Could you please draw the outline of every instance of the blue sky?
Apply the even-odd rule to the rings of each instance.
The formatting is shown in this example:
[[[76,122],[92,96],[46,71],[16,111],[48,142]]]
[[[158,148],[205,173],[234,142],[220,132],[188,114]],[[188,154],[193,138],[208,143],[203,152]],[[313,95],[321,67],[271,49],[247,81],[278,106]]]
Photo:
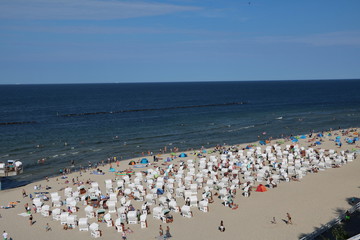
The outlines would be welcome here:
[[[230,0],[215,1],[211,0],[124,1],[118,0],[0,0],[0,84],[31,83],[80,83],[137,82],[211,81],[329,79],[360,78],[360,0],[305,0],[301,1],[289,0],[258,0],[254,1]]]

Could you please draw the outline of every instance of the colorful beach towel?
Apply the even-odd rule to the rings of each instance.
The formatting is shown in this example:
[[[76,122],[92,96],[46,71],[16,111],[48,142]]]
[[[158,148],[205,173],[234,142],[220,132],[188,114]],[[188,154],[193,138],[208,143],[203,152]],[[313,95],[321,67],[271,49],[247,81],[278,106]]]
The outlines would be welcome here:
[[[136,164],[138,165],[133,165],[134,168],[142,168],[146,167],[146,164]]]
[[[127,172],[121,171],[117,172],[114,174],[122,176],[127,175],[133,174],[136,172],[130,171]]]
[[[25,217],[27,217],[31,215],[32,214],[26,213],[28,212],[24,212],[17,215]]]

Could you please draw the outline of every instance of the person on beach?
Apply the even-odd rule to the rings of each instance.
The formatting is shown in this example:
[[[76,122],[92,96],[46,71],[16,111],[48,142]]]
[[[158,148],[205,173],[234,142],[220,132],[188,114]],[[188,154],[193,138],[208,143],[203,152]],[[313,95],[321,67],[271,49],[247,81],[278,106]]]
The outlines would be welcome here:
[[[69,228],[68,224],[66,223],[63,228],[63,230],[68,230]]]
[[[185,202],[186,207],[187,206],[190,206],[190,198],[188,196]]]
[[[122,233],[122,239],[125,240],[127,239],[126,232],[124,230]]]
[[[8,238],[8,233],[5,231],[4,230],[2,236],[3,234],[3,240],[7,240]]]
[[[292,224],[292,220],[290,215],[291,214],[287,213],[287,217],[288,221],[287,219],[287,224]]]
[[[22,194],[24,199],[27,195],[25,189],[22,189]]]
[[[29,219],[30,226],[34,225],[33,224],[33,218],[32,214],[30,214]]]
[[[170,230],[169,226],[167,226],[164,238],[167,238],[165,239],[170,238],[173,236],[170,234]]]
[[[48,223],[47,223],[45,227],[46,232],[51,231],[52,231],[52,230]]]
[[[223,224],[223,220],[221,220],[219,228],[220,232],[225,232],[225,228]]]
[[[159,230],[161,237],[163,234],[163,230],[162,225],[160,225]]]

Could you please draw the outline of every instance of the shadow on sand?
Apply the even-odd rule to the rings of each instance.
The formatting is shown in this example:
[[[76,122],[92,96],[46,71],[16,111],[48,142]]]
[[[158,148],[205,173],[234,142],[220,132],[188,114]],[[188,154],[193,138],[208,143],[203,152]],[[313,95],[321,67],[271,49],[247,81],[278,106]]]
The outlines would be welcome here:
[[[333,230],[336,226],[340,226],[341,230],[342,228],[347,237],[351,237],[355,235],[360,233],[360,227],[359,229],[360,221],[360,215],[359,211],[355,211],[354,213],[350,214],[349,213],[349,218],[344,218],[346,219],[342,220],[340,224],[336,225],[315,238],[313,239],[318,240],[336,240],[335,236],[333,236]],[[337,216],[345,216],[348,209],[360,202],[360,198],[354,197],[350,197],[345,199],[348,204],[349,204],[349,208],[344,209],[338,208],[334,209],[334,213],[335,212]],[[313,232],[319,231],[326,226],[323,223],[321,226],[317,227],[314,228]],[[307,236],[312,233],[303,233],[299,235],[299,239],[300,239]]]

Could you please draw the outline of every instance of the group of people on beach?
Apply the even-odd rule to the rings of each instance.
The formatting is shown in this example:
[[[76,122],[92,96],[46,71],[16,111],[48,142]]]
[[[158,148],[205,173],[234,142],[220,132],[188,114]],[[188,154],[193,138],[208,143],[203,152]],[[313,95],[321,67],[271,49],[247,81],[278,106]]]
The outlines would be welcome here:
[[[287,220],[282,220],[287,224],[288,224],[292,225],[293,224],[291,216],[289,213],[286,213],[286,216]],[[225,228],[223,220],[221,220],[218,229],[221,232],[225,232]],[[276,219],[274,216],[273,219],[271,221],[272,224],[277,224]]]
[[[175,179],[178,174],[186,174],[196,167],[198,172],[193,173],[194,177],[199,172],[205,173],[201,176],[205,179],[213,180],[213,189],[204,191],[202,197],[210,203],[214,203],[213,196],[220,198],[224,205],[236,210],[239,205],[234,203],[237,192],[243,190],[247,187],[251,193],[253,184],[257,181],[256,177],[260,169],[264,168],[264,175],[267,187],[278,188],[279,179],[274,179],[273,174],[280,174],[280,180],[287,181],[299,181],[298,173],[286,174],[289,171],[281,166],[288,162],[287,155],[283,158],[272,160],[270,156],[275,156],[278,150],[274,146],[268,146],[268,150],[253,147],[252,151],[244,147],[236,146],[227,146],[217,145],[211,153],[217,154],[213,159],[213,164],[207,164],[211,162],[206,156],[202,156],[205,164],[203,169],[200,168],[201,163],[196,160],[192,163],[182,159],[175,164],[154,162],[149,169],[140,172],[145,179],[150,172],[150,169],[155,169],[156,173],[152,180],[156,181],[158,177],[164,178],[164,184],[159,188],[163,193],[169,190],[165,187],[169,178]],[[310,172],[315,172],[319,171],[318,165],[311,166],[312,162],[305,148],[301,150],[296,144],[292,144],[285,150],[290,154],[297,154],[301,165],[306,161],[310,162],[310,167],[305,171]],[[126,194],[123,187],[116,189],[117,197],[124,197],[129,200],[139,200],[133,192]],[[169,225],[166,228],[165,234],[160,224],[158,239],[166,239],[171,237]],[[79,186],[85,184],[91,184],[92,180],[82,181],[76,177],[76,183],[74,177],[72,181],[73,186]],[[312,149],[316,161],[321,160],[321,151],[317,149]],[[98,197],[99,206],[101,201],[105,202],[110,198],[108,193]],[[293,224],[290,214],[286,212],[286,220],[282,220],[288,224]],[[106,161],[101,161],[99,165],[91,165],[92,168],[101,170],[100,166],[104,166]],[[127,235],[131,231],[124,228],[122,232],[122,238],[127,239]],[[179,186],[189,186],[183,177],[178,183]],[[108,162],[112,168],[112,163],[118,162],[118,158],[108,158]],[[220,232],[225,232],[224,222],[222,220],[218,228]],[[60,172],[62,176],[71,173],[70,168]],[[245,172],[249,172],[253,180],[245,180]],[[32,226],[35,222],[30,210],[29,221]],[[205,180],[196,188],[204,190],[203,187],[207,185]],[[191,206],[189,198],[184,197],[185,206]],[[137,211],[137,209],[131,205],[128,205],[129,210]],[[155,182],[147,189],[150,190],[156,186]],[[134,180],[128,174],[129,184]],[[222,181],[227,183],[222,187],[218,184]],[[51,231],[50,227],[47,223],[46,231]],[[65,224],[63,229],[67,230],[70,226]],[[275,216],[270,223],[276,224]],[[192,183],[196,183],[197,178],[193,177]],[[23,190],[23,198],[27,196],[25,190]],[[147,187],[143,186],[146,197]],[[67,185],[71,183],[64,178]],[[239,180],[236,184],[232,185],[236,180]],[[247,156],[247,151],[252,152]],[[25,209],[29,212],[28,205]],[[220,189],[226,190],[220,193]],[[84,169],[79,171],[80,175]],[[33,212],[38,212],[35,208]]]
[[[162,225],[160,225],[159,230],[159,236],[157,238],[158,240],[162,240],[171,238],[173,236],[170,233],[170,227],[168,226],[167,225],[165,235],[162,227]]]

